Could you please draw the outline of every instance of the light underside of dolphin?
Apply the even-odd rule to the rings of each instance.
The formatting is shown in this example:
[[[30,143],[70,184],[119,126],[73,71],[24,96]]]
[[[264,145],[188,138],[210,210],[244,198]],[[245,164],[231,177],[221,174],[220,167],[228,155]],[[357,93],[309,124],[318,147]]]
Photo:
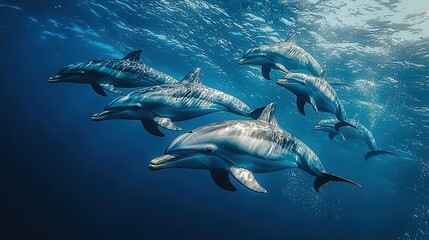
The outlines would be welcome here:
[[[95,114],[92,119],[96,121],[111,119],[120,119],[141,120],[144,127],[148,132],[156,136],[164,136],[157,126],[170,130],[176,131],[183,130],[174,122],[182,121],[220,111],[227,111],[242,116],[257,118],[263,108],[253,110],[240,100],[230,95],[215,89],[207,87],[200,82],[200,68],[196,68],[187,74],[181,83],[173,84],[167,84],[139,89],[125,96],[116,98],[105,107],[105,111]]]
[[[90,84],[93,90],[98,94],[103,96],[107,96],[106,91],[117,94],[122,94],[123,92],[117,89],[117,87],[126,88],[145,87],[168,83],[176,83],[179,81],[168,75],[148,66],[141,62],[140,57],[142,50],[137,50],[132,52],[131,52],[121,59],[94,60],[73,64],[61,70],[56,76],[50,77],[48,81],[52,83],[64,82],[85,83]]]
[[[266,80],[271,80],[270,73],[271,69],[279,70],[286,73],[290,70],[296,70],[303,69],[308,71],[315,76],[321,77],[325,74],[320,65],[314,57],[294,42],[285,41],[283,42],[273,43],[259,46],[259,47],[247,50],[242,59],[237,62],[241,65],[257,65],[261,66],[262,75]]]
[[[149,166],[150,170],[159,170],[169,168],[180,168],[203,169],[209,170],[214,182],[223,189],[234,192],[236,188],[229,179],[230,175],[248,189],[261,193],[266,193],[265,188],[256,180],[255,173],[264,173],[277,171],[289,168],[299,168],[316,177],[314,184],[314,188],[317,192],[322,185],[330,181],[341,181],[360,186],[360,185],[344,178],[327,173],[317,155],[306,145],[286,131],[280,128],[274,116],[275,104],[273,103],[267,106],[257,120],[235,120],[209,124],[177,137],[167,148],[164,155],[152,160]]]
[[[348,126],[344,126],[337,128],[339,121],[335,118],[322,120],[313,128],[317,130],[325,131],[329,133],[329,137],[332,141],[338,134],[344,142],[347,139],[360,139],[364,140],[367,145],[371,150],[365,156],[366,161],[371,157],[382,154],[396,155],[397,154],[390,151],[384,150],[378,148],[374,137],[371,131],[363,125],[357,121],[353,119],[348,119],[347,122],[354,126],[352,127]]]

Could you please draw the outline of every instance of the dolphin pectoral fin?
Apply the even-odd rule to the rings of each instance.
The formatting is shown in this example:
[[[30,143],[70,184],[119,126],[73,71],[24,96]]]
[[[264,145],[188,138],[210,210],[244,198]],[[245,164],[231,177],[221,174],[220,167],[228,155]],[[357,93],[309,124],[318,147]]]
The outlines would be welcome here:
[[[309,100],[310,100],[310,104],[311,104],[314,110],[317,114],[318,115],[320,115],[315,101],[313,97],[310,97]]]
[[[153,135],[162,137],[166,135],[160,131],[158,127],[157,123],[155,123],[152,119],[146,118],[142,120],[141,121],[145,130],[151,134]]]
[[[334,133],[329,133],[329,139],[332,140],[334,139],[336,134]]]
[[[91,83],[91,86],[94,91],[98,94],[102,96],[107,96],[107,95],[104,91],[102,87],[96,83]]]
[[[212,178],[216,185],[225,190],[230,191],[236,191],[236,187],[231,183],[229,178],[229,174],[226,170],[222,169],[211,169],[210,172]]]
[[[280,70],[286,73],[290,72],[289,71],[284,65],[277,63],[273,64]]]
[[[304,98],[302,97],[297,97],[297,99],[296,103],[299,111],[302,115],[306,115],[305,112],[304,107],[306,102]]]
[[[262,75],[265,79],[270,80],[271,80],[270,75],[271,68],[269,66],[263,65],[261,69]]]
[[[314,190],[317,192],[319,192],[319,188],[330,181],[340,181],[345,182],[361,187],[361,185],[345,178],[331,174],[325,172],[321,174],[323,175],[317,177],[314,182]]]
[[[180,131],[183,129],[174,124],[170,118],[155,117],[154,120],[155,124],[156,123],[160,126],[166,129],[174,131]]]
[[[345,137],[342,133],[338,132],[338,134],[344,142],[346,141]]]
[[[365,155],[365,160],[367,160],[371,157],[381,154],[386,154],[397,155],[396,153],[385,150],[376,150],[378,149],[370,151]]]
[[[110,92],[117,94],[123,94],[123,92],[119,90],[116,89],[113,84],[109,83],[100,83],[99,85],[104,89]]]
[[[257,181],[254,176],[252,172],[246,169],[242,168],[230,167],[230,172],[236,180],[246,187],[256,192],[263,193],[267,193],[267,192]]]

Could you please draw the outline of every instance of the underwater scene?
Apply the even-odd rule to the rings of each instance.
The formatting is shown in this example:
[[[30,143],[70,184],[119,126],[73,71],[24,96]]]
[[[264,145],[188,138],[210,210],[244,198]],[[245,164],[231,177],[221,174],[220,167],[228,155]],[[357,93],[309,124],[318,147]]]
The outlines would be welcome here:
[[[0,0],[0,92],[1,112],[0,191],[1,239],[357,239],[417,240],[429,238],[429,1],[425,0],[292,0],[288,1],[248,0],[213,1],[193,0],[108,0],[44,1]]]

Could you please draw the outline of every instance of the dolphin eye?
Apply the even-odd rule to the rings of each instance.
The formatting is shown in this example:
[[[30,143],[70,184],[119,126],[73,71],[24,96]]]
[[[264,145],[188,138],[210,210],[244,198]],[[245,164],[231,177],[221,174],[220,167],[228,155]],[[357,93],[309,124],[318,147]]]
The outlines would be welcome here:
[[[207,153],[213,153],[215,151],[213,147],[208,147],[206,150]]]

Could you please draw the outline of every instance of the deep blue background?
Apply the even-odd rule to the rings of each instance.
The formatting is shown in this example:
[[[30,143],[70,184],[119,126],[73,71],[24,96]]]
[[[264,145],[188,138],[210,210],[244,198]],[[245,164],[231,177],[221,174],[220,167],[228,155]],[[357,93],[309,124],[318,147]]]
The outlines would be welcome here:
[[[408,41],[391,51],[384,68],[375,67],[381,56],[341,56],[341,61],[329,54],[329,50],[314,47],[308,31],[313,30],[304,24],[290,30],[278,25],[279,15],[294,20],[297,10],[307,10],[296,3],[274,6],[264,1],[259,4],[249,1],[212,2],[211,8],[195,10],[189,2],[170,3],[177,11],[168,15],[159,1],[123,2],[134,11],[119,3],[87,1],[70,2],[54,1],[0,1],[0,108],[1,143],[0,160],[0,194],[1,239],[302,239],[426,239],[428,232],[428,115],[428,59],[411,53],[427,52],[425,37],[419,43]],[[101,110],[114,96],[100,97],[88,86],[76,84],[48,84],[47,79],[67,64],[95,58],[118,58],[134,49],[143,49],[142,61],[179,79],[195,66],[202,67],[202,82],[238,97],[255,108],[275,100],[278,104],[277,116],[281,125],[310,146],[319,156],[328,171],[353,179],[364,186],[360,189],[347,184],[328,183],[320,194],[312,191],[313,177],[298,170],[293,170],[257,175],[258,180],[269,192],[265,195],[250,192],[234,181],[239,190],[233,194],[217,188],[206,171],[179,169],[151,172],[147,167],[150,160],[162,154],[166,146],[177,136],[178,132],[167,132],[163,139],[147,134],[138,121],[117,121],[91,122],[92,114]],[[298,31],[298,41],[330,69],[329,76],[350,83],[360,79],[374,79],[379,84],[369,93],[353,88],[338,88],[338,93],[345,101],[349,115],[358,117],[360,121],[371,128],[380,146],[398,152],[399,158],[382,157],[369,161],[362,159],[368,148],[361,142],[330,142],[326,135],[311,129],[321,119],[308,108],[305,118],[297,112],[293,95],[269,81],[259,81],[259,70],[237,65],[236,60],[246,48],[272,41],[248,26],[240,30],[231,23],[244,24],[248,19],[244,12],[251,12],[272,22],[282,39],[291,31]],[[179,124],[187,131],[210,122],[240,118],[232,114],[218,113]],[[344,64],[350,59],[362,59],[366,65],[356,74]],[[426,66],[401,69],[391,63],[395,61],[406,62],[411,60]],[[355,41],[370,46],[376,44],[363,33],[355,33]],[[357,99],[382,106],[382,110],[355,103]],[[389,76],[399,81],[389,85],[382,76]],[[231,42],[227,48],[218,42],[221,37]],[[228,15],[215,12],[212,6],[220,6]],[[127,31],[117,26],[118,22],[132,29]],[[166,37],[155,37],[143,29]],[[370,111],[383,112],[374,118]],[[204,22],[201,16],[207,16],[211,23]],[[71,29],[79,25],[83,32]],[[239,37],[233,31],[247,33]],[[91,8],[102,17],[96,17]]]

